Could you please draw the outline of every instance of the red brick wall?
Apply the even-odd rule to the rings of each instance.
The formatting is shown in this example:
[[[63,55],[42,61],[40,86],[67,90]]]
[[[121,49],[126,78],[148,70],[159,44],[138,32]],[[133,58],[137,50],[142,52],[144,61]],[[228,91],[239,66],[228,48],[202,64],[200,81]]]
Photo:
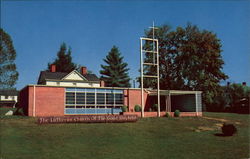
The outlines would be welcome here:
[[[61,87],[56,87],[36,86],[28,86],[20,92],[20,96],[19,101],[22,107],[25,108],[25,111],[28,116],[64,116],[65,91],[65,88]],[[124,90],[124,105],[127,105],[128,107],[129,112],[125,112],[128,113],[134,113],[140,116],[142,112],[134,112],[134,106],[137,104],[141,105],[141,92],[138,88],[138,90],[134,89],[126,89],[128,90]],[[198,113],[194,112],[181,112],[180,116],[202,116],[201,112]],[[145,112],[145,117],[152,117],[157,116],[157,112]],[[147,103],[146,103],[148,96],[146,92],[144,92],[144,100],[146,104],[146,108],[147,107]],[[161,116],[163,116],[167,113],[161,111]],[[173,112],[171,112],[171,116],[173,116]],[[35,93],[34,91],[35,88]],[[35,94],[35,99],[34,97]]]
[[[65,92],[65,88],[55,87],[36,87],[36,116],[63,116],[64,114]]]
[[[34,94],[33,96],[34,90],[33,92],[34,88],[33,86],[28,86],[28,116],[35,116],[33,114],[34,110],[33,112],[33,107],[34,101],[33,103],[34,99]]]
[[[126,89],[128,90],[124,90],[124,105],[128,106],[128,111],[130,112],[134,112],[134,107],[136,104],[141,105],[141,90],[137,89],[139,90],[131,89]],[[147,94],[148,93],[144,92],[144,105],[147,99]]]
[[[18,102],[20,107],[22,107],[25,115],[28,115],[28,87],[26,87],[22,89],[19,93]]]
[[[24,90],[20,92],[20,96],[25,96],[25,93],[27,93],[27,97],[22,101],[23,105],[27,105],[28,107],[28,116],[64,116],[65,88],[59,87],[53,87],[31,86],[27,86]],[[35,88],[35,92],[34,94],[34,90]],[[35,94],[35,99],[34,97]]]
[[[34,102],[33,97],[34,97],[33,94],[34,86],[27,86],[20,91],[18,100],[20,105],[20,107],[22,107],[24,111],[25,115],[32,116],[33,116],[33,100]]]

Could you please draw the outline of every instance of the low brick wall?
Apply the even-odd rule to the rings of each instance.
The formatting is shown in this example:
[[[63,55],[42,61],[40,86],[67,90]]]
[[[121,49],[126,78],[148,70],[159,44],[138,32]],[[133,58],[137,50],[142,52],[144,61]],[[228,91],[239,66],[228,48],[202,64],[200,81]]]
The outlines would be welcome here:
[[[189,117],[198,116],[202,116],[202,112],[180,112],[180,117]],[[157,114],[159,113],[155,112],[144,112],[144,117],[156,117],[158,116]],[[126,115],[138,115],[136,116],[141,117],[141,112],[124,112],[121,114]],[[163,117],[166,115],[166,112],[160,112],[160,116]],[[170,116],[174,117],[172,116],[174,116],[174,112],[170,112]]]

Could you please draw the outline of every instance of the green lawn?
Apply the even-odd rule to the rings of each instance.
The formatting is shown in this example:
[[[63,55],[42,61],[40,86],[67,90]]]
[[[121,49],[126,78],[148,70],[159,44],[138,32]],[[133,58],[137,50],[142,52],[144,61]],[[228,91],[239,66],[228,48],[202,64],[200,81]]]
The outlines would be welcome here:
[[[91,159],[134,159],[165,159],[240,159],[249,158],[249,119],[250,115],[245,115],[221,113],[205,113],[205,117],[226,119],[229,122],[236,124],[238,132],[235,136],[227,137],[215,136],[214,134],[222,132],[217,128],[222,122],[216,120],[192,117],[174,118],[148,118],[142,119],[135,123],[124,123],[120,124],[116,123],[102,124],[58,124],[36,125],[36,119],[27,117],[1,118],[1,136],[0,140],[1,144],[0,148],[1,152],[0,158],[3,159]]]

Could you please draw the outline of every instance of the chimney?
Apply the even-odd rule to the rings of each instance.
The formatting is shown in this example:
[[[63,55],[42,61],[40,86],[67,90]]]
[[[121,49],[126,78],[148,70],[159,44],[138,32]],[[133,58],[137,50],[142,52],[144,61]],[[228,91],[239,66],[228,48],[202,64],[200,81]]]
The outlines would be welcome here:
[[[50,72],[56,72],[56,65],[55,64],[51,64],[50,67]]]
[[[242,82],[242,85],[245,86],[246,86],[246,82]]]
[[[87,73],[87,67],[81,67],[81,73],[82,75],[86,75]]]
[[[105,87],[105,81],[101,80],[100,83],[100,87]]]

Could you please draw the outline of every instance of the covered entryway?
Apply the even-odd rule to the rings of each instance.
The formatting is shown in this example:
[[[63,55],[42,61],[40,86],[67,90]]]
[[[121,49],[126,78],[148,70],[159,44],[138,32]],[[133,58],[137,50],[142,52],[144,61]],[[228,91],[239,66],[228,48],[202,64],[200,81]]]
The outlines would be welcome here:
[[[201,91],[191,91],[173,90],[160,90],[160,100],[161,106],[160,110],[162,111],[169,112],[175,112],[173,111],[178,110],[181,112],[195,112],[197,113],[202,112],[202,106]],[[156,90],[151,90],[149,93],[149,97],[147,100],[145,107],[145,111],[149,111],[152,106],[153,105],[157,103],[157,94]]]

